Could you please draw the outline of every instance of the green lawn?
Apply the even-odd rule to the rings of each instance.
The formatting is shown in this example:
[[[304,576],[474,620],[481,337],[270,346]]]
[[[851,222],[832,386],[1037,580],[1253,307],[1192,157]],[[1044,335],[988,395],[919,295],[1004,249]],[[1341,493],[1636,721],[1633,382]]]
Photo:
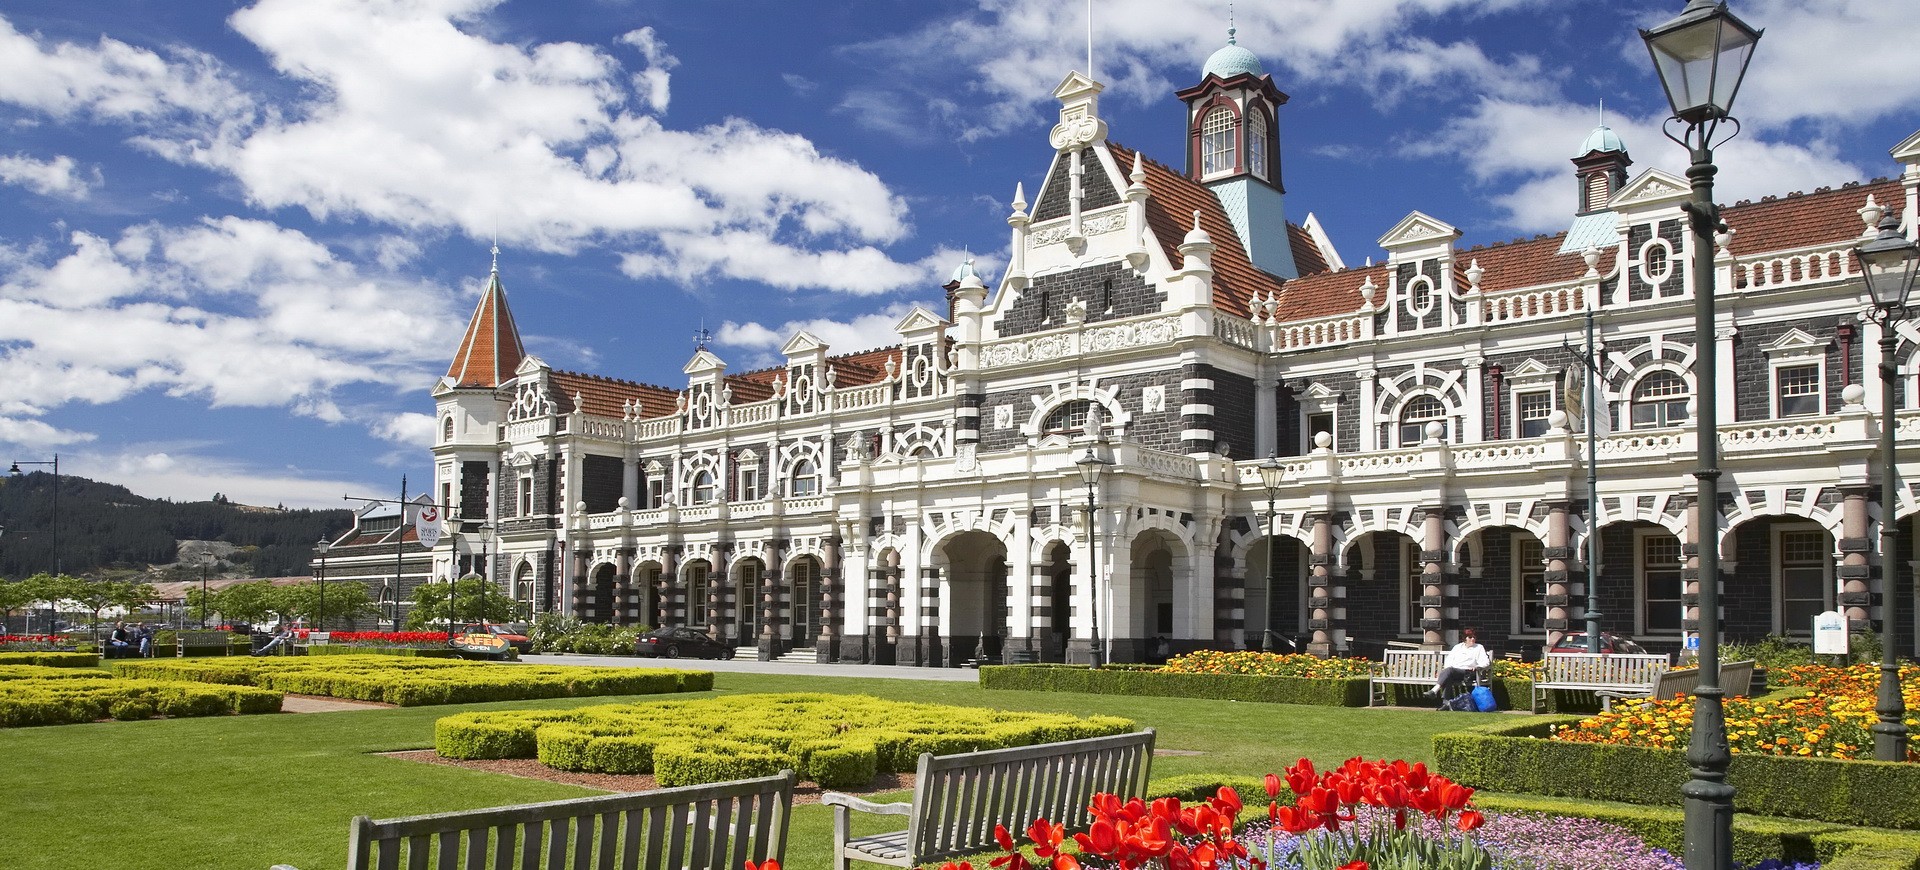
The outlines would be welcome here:
[[[432,724],[438,717],[466,710],[552,708],[630,701],[683,700],[698,694],[515,702],[354,712],[134,722],[0,730],[0,819],[5,819],[0,865],[24,870],[102,865],[122,870],[209,868],[260,870],[281,862],[309,870],[344,867],[347,821],[358,813],[381,818],[559,798],[592,793],[574,787],[377,757],[376,752],[432,747]],[[1156,758],[1154,777],[1203,772],[1258,774],[1277,771],[1304,754],[1322,765],[1354,756],[1429,759],[1431,734],[1462,724],[1461,716],[1430,711],[1348,709],[1175,699],[985,691],[972,684],[848,678],[784,677],[722,673],[714,692],[815,691],[870,694],[884,698],[977,706],[1124,716],[1157,730],[1159,748],[1197,751],[1199,755]],[[824,808],[809,805],[795,811],[788,865],[795,870],[825,867],[832,815]]]

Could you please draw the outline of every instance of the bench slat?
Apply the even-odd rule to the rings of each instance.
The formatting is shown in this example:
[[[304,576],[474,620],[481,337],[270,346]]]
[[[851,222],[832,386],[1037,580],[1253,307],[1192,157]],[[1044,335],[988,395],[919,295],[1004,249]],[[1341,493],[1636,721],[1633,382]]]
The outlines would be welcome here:
[[[511,825],[499,825],[494,828],[494,846],[491,870],[513,870],[513,856],[516,845],[516,828]]]

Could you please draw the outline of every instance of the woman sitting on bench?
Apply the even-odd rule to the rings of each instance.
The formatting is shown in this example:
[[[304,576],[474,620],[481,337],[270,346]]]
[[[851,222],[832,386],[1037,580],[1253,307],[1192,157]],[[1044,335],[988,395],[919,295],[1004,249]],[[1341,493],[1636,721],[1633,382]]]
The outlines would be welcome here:
[[[1439,697],[1445,694],[1454,686],[1467,682],[1480,669],[1490,667],[1491,659],[1488,650],[1477,642],[1477,632],[1473,627],[1462,630],[1462,641],[1451,648],[1446,654],[1434,688],[1425,693],[1430,697]]]

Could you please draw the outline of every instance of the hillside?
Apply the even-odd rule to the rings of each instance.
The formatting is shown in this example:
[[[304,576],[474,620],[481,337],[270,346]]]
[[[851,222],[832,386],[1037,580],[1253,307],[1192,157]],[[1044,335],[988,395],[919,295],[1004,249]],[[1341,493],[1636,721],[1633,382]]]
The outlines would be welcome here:
[[[232,545],[232,553],[223,557],[223,572],[228,576],[243,572],[259,577],[304,576],[315,540],[345,531],[353,522],[350,510],[291,510],[234,504],[216,495],[210,501],[180,503],[138,496],[123,487],[64,474],[60,477],[58,541],[62,571],[75,576],[159,572],[153,579],[175,579],[170,574],[197,575],[198,565],[175,565],[183,541],[221,542]],[[52,474],[38,472],[0,480],[0,578],[15,579],[52,569]]]

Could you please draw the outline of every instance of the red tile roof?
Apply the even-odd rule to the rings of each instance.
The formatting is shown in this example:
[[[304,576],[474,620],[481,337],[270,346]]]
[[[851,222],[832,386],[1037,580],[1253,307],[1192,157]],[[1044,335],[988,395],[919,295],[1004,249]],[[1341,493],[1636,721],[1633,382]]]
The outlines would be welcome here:
[[[1216,249],[1212,257],[1214,305],[1217,309],[1241,317],[1250,316],[1249,302],[1253,295],[1279,291],[1283,280],[1253,266],[1228,216],[1213,192],[1185,175],[1142,155],[1142,166],[1150,194],[1146,203],[1146,221],[1176,269],[1183,261],[1177,249],[1193,226],[1195,211],[1199,212],[1200,227],[1211,237]],[[1123,173],[1130,172],[1136,152],[1110,140],[1106,144]]]
[[[581,396],[582,411],[596,416],[617,418],[621,416],[623,402],[640,401],[643,417],[656,417],[669,415],[676,408],[677,392],[667,388],[608,377],[556,370],[551,372],[551,387],[555,403],[560,413],[572,413],[575,393]]]
[[[1905,193],[1898,180],[1876,179],[1872,182],[1844,185],[1838,188],[1822,188],[1810,193],[1791,193],[1781,197],[1765,197],[1757,202],[1742,201],[1723,209],[1722,217],[1734,232],[1730,245],[1731,252],[1738,257],[1860,237],[1865,227],[1858,213],[1870,193],[1878,204],[1896,209],[1904,207]]]
[[[446,375],[455,380],[456,386],[492,388],[511,378],[526,355],[514,320],[507,305],[504,289],[495,270],[490,276],[488,285],[476,307]]]

